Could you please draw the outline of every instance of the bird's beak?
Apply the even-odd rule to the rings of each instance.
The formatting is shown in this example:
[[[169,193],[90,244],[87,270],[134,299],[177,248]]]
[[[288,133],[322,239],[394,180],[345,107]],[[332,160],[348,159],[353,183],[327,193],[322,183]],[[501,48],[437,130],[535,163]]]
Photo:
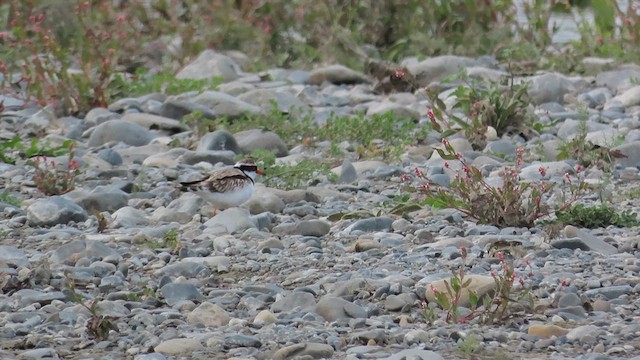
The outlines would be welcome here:
[[[256,173],[259,175],[263,175],[264,173],[262,170],[258,169],[257,168]]]

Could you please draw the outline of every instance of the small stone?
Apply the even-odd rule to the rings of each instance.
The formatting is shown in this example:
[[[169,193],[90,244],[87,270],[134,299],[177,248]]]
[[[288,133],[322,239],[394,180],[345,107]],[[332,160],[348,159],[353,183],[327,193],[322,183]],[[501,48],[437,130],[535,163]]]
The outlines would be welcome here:
[[[596,299],[592,305],[593,311],[608,312],[612,311],[611,310],[611,305],[609,301],[601,299]]]
[[[531,324],[528,329],[528,335],[536,336],[547,339],[554,336],[558,337],[566,335],[569,331],[569,330],[556,325],[538,324]]]
[[[582,304],[580,297],[574,293],[564,293],[560,298],[558,302],[558,306],[559,308],[563,308],[573,306],[578,306]]]
[[[391,295],[386,298],[384,304],[385,310],[390,311],[399,311],[406,307],[405,306],[412,305],[418,298],[412,293],[403,293],[398,295]]]
[[[137,124],[120,120],[110,120],[95,127],[90,136],[87,144],[92,147],[96,147],[111,142],[121,142],[131,146],[141,146],[149,144],[155,137],[155,135],[145,128]]]
[[[315,311],[327,321],[335,321],[340,319],[361,318],[366,318],[367,314],[366,310],[358,305],[355,304],[341,298],[340,298],[327,295],[322,297],[316,306]]]
[[[316,343],[303,343],[301,344],[296,344],[285,347],[275,352],[272,357],[273,360],[304,359],[328,359],[333,357],[334,350],[332,346],[326,344]]]
[[[339,64],[336,64],[314,69],[309,75],[308,83],[314,85],[320,85],[325,82],[329,82],[335,84],[347,84],[370,83],[370,80],[363,74]]]
[[[606,255],[618,254],[618,249],[595,236],[583,230],[571,225],[567,225],[563,231],[564,235],[567,239],[554,240],[551,244],[552,246],[558,248],[579,248],[588,251],[594,251]]]
[[[371,218],[362,219],[358,220],[344,230],[347,233],[351,233],[355,231],[369,232],[386,231],[391,230],[391,226],[393,222],[393,219],[388,217],[375,217]]]
[[[225,337],[224,342],[224,348],[246,348],[248,347],[259,348],[263,345],[257,338],[251,336],[241,335],[233,335]]]
[[[416,349],[406,349],[386,358],[385,360],[406,360],[410,359],[429,360],[444,360],[444,358],[436,352],[428,350]]]
[[[302,291],[295,291],[274,302],[271,306],[271,311],[275,313],[286,312],[291,311],[295,309],[300,309],[303,311],[308,311],[313,309],[316,305],[316,303],[314,295],[308,292]]]
[[[360,238],[355,241],[354,246],[354,251],[357,252],[365,252],[369,250],[381,248],[382,246],[377,240],[366,238]]]
[[[211,327],[224,326],[228,324],[230,320],[230,316],[224,309],[217,305],[208,302],[204,302],[187,315],[187,322],[191,324],[200,324]]]
[[[172,339],[164,341],[160,343],[154,347],[154,351],[165,354],[170,355],[185,355],[193,353],[193,352],[203,350],[204,348],[200,342],[196,339],[184,338],[177,339]]]
[[[277,317],[274,314],[267,310],[261,310],[255,317],[253,321],[254,324],[262,326],[263,325],[267,325],[275,323],[277,321]]]
[[[234,135],[227,131],[223,130],[217,130],[206,134],[200,138],[198,145],[196,149],[197,152],[210,151],[214,151],[227,150],[232,151],[237,154],[242,153],[234,136]]]
[[[184,300],[193,300],[200,301],[204,300],[204,296],[200,293],[198,289],[195,285],[187,283],[170,283],[161,287],[160,292],[164,296],[165,300],[168,304],[172,306]]]
[[[609,300],[616,299],[623,295],[631,293],[633,289],[630,285],[620,285],[618,286],[611,286],[593,289],[585,291],[584,295],[591,298],[596,296],[601,295],[605,297]]]
[[[269,131],[265,131],[261,129],[252,129],[250,130],[242,131],[235,134],[234,135],[242,152],[247,154],[257,150],[266,150],[270,151],[276,155],[276,157],[283,157],[289,154],[287,146],[281,138],[276,133]]]

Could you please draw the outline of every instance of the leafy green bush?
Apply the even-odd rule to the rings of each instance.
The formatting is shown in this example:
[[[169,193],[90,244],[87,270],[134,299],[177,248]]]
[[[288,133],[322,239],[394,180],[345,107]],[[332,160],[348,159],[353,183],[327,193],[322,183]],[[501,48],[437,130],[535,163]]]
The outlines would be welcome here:
[[[563,210],[557,211],[556,214],[557,221],[564,224],[588,228],[593,228],[606,227],[611,225],[619,227],[627,227],[640,226],[636,213],[629,210],[618,213],[613,208],[603,204],[596,206],[586,206],[582,204],[577,204]]]
[[[518,132],[527,128],[532,121],[532,117],[528,110],[529,102],[526,83],[517,85],[513,84],[507,87],[503,87],[495,83],[484,85],[476,81],[470,81],[464,86],[458,86],[451,95],[457,98],[453,108],[460,110],[466,115],[468,119],[463,119],[447,111],[445,104],[438,97],[438,93],[433,91],[428,94],[434,106],[433,111],[440,116],[445,114],[450,120],[447,125],[449,130],[445,135],[459,131],[463,131],[466,137],[476,149],[482,149],[486,144],[486,133],[489,126],[495,129],[498,137],[509,132]]]

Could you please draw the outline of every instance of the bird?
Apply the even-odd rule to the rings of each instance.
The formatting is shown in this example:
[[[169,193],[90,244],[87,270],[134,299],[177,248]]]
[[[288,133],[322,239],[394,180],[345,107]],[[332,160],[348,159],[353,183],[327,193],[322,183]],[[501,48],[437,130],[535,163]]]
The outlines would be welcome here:
[[[199,180],[187,182],[180,182],[181,190],[193,192],[214,206],[213,213],[215,217],[216,210],[222,210],[238,206],[250,199],[254,192],[255,188],[255,180],[258,175],[263,175],[263,171],[259,169],[254,160],[249,157],[238,162],[232,167],[215,172]]]

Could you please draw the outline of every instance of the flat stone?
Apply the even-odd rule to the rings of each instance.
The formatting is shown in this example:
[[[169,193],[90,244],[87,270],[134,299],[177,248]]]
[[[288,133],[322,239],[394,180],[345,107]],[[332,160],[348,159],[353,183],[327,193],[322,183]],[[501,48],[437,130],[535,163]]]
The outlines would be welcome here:
[[[27,209],[27,219],[30,226],[37,227],[49,227],[61,224],[66,224],[71,221],[78,222],[84,222],[88,217],[86,211],[81,207],[68,198],[60,196],[51,196],[51,197],[35,200]]]
[[[227,81],[232,81],[239,78],[241,70],[239,65],[230,57],[212,50],[207,49],[199,54],[197,58],[187,65],[176,74],[176,79],[207,79],[219,77]]]
[[[155,135],[143,126],[133,123],[121,120],[110,120],[95,127],[90,136],[87,144],[92,147],[96,147],[111,142],[121,142],[133,146],[141,146],[149,144],[155,137]]]
[[[154,351],[168,355],[185,355],[193,353],[195,351],[203,350],[204,348],[198,340],[189,338],[181,338],[175,339],[166,340],[160,343],[154,347]]]
[[[351,233],[355,231],[369,232],[386,231],[391,230],[393,219],[389,217],[375,217],[371,218],[359,219],[349,226],[344,230],[347,233]]]
[[[206,134],[200,138],[196,151],[208,151],[212,150],[214,151],[227,150],[232,151],[237,154],[241,153],[240,148],[234,135],[229,132],[225,130],[218,130]]]
[[[355,304],[341,298],[328,295],[322,297],[316,306],[315,312],[322,316],[327,321],[335,321],[340,319],[361,318],[367,318],[367,311],[363,308]]]
[[[275,313],[288,312],[298,308],[302,311],[307,311],[312,310],[316,305],[315,297],[311,293],[303,291],[295,291],[290,293],[281,299],[274,302],[271,306],[270,310]]]
[[[386,360],[409,360],[407,359],[416,360],[444,360],[445,358],[433,351],[428,350],[416,349],[405,349],[391,356],[381,359]]]
[[[566,335],[570,330],[561,327],[556,325],[548,324],[533,324],[529,326],[527,333],[530,335],[539,337],[547,339],[554,336],[558,337]]]
[[[630,285],[620,285],[616,286],[611,286],[593,289],[588,290],[584,292],[584,295],[591,298],[600,295],[606,297],[606,299],[611,300],[616,299],[623,295],[631,293],[633,289]]]
[[[551,246],[558,248],[568,248],[575,249],[579,248],[586,251],[594,251],[604,255],[612,255],[618,253],[618,249],[612,245],[602,240],[586,231],[571,225],[567,225],[563,231],[564,235],[567,239],[556,240],[551,242]]]
[[[308,83],[312,85],[320,85],[325,82],[329,82],[335,84],[348,84],[369,83],[371,82],[364,74],[351,69],[339,64],[336,64],[313,69],[309,75]]]
[[[228,312],[219,306],[208,302],[204,302],[187,315],[187,323],[194,325],[199,324],[210,327],[226,326],[229,323],[230,319]]]
[[[287,146],[281,138],[275,133],[270,131],[266,131],[262,129],[249,129],[251,130],[242,131],[234,134],[240,148],[243,153],[251,153],[257,150],[266,150],[270,151],[276,155],[276,157],[281,157],[286,156],[289,154]]]
[[[160,289],[160,293],[164,296],[166,303],[172,306],[184,300],[203,301],[204,297],[195,285],[188,283],[170,283],[165,285]]]
[[[320,343],[303,343],[299,344],[296,344],[285,347],[275,352],[272,357],[273,360],[284,360],[301,358],[308,359],[325,359],[332,358],[334,351],[332,346]]]

